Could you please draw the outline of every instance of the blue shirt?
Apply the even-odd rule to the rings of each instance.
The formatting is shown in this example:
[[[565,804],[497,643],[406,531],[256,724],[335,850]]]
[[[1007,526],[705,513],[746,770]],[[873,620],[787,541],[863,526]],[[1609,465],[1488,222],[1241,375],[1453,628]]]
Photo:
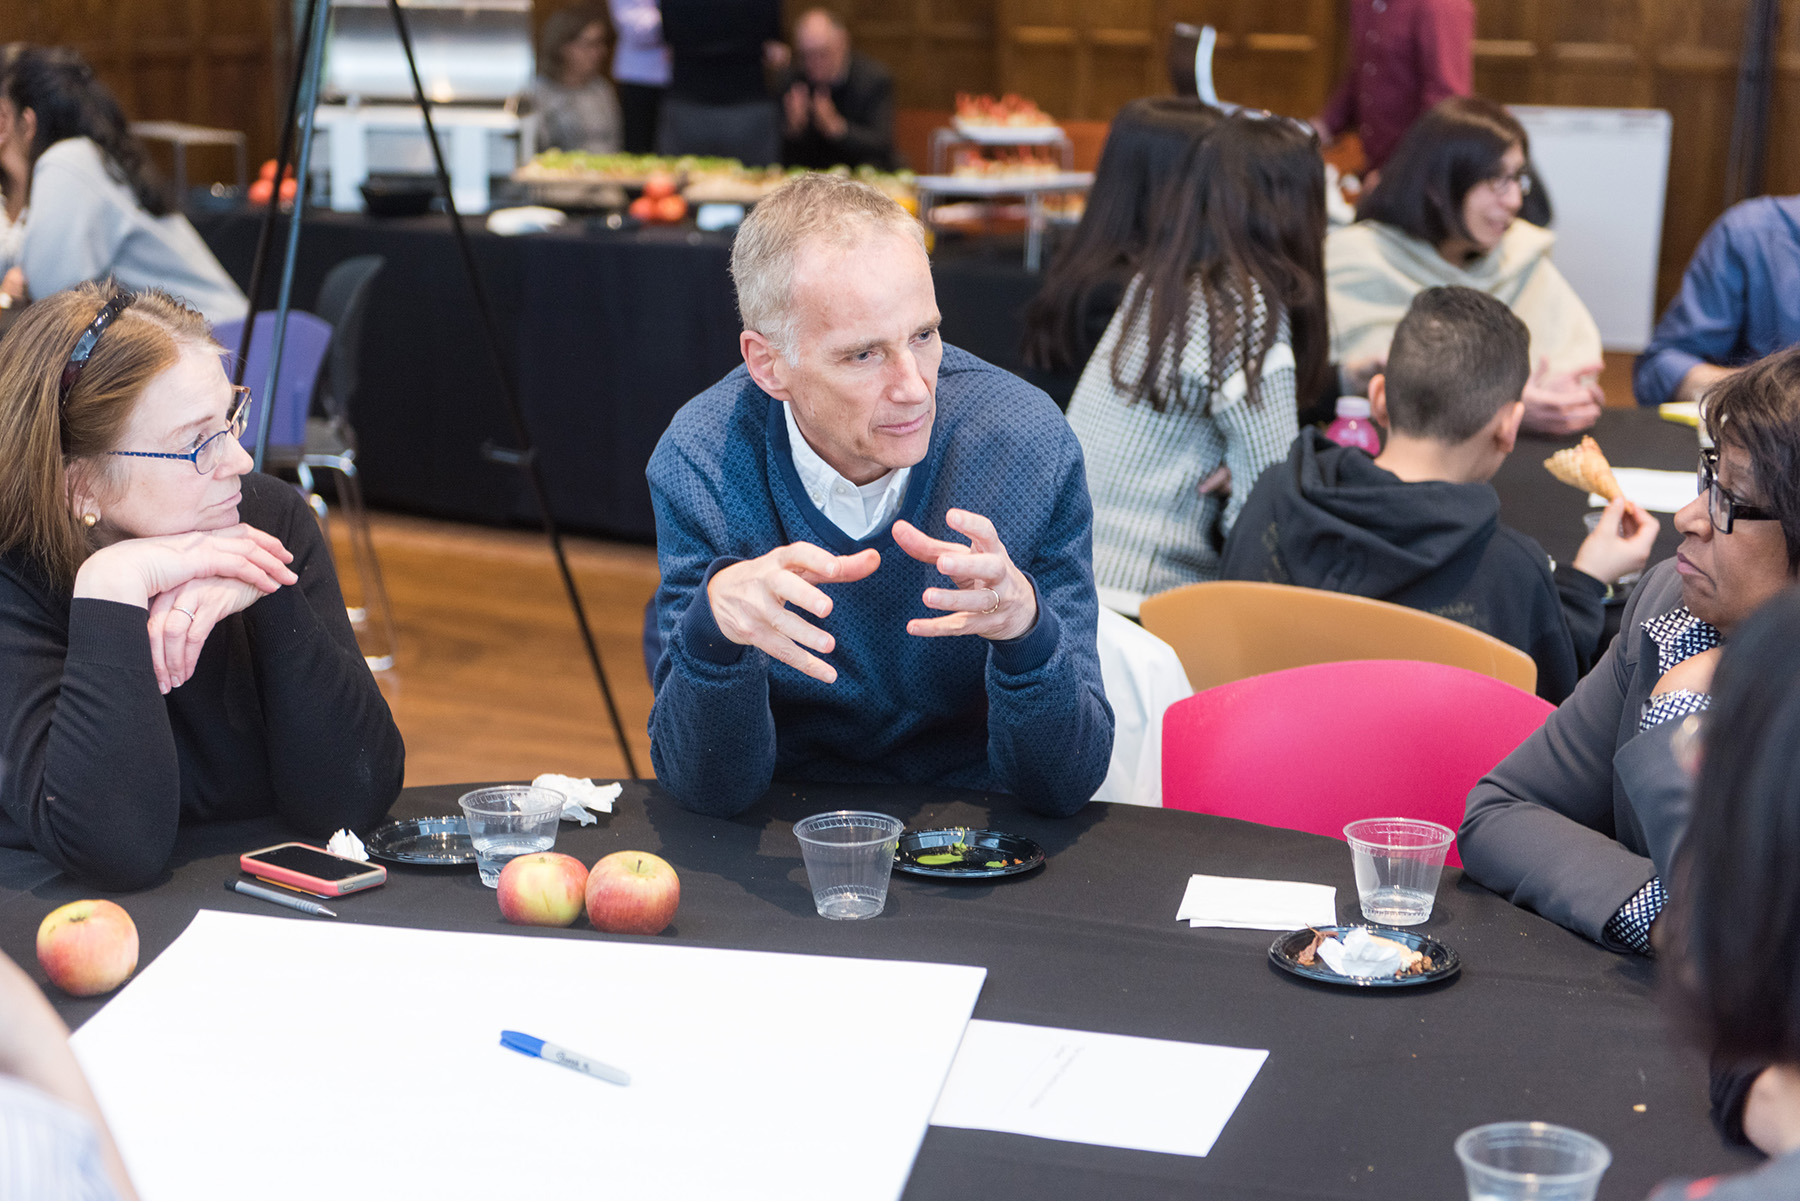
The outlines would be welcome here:
[[[1657,405],[1671,400],[1687,371],[1702,363],[1735,368],[1800,342],[1800,196],[1758,197],[1733,206],[1712,226],[1694,253],[1677,294],[1655,329],[1652,341],[1636,361],[1632,386],[1639,405]]]
[[[1091,514],[1079,444],[1048,396],[960,349],[945,347],[936,394],[936,414],[927,455],[913,468],[898,516],[935,538],[965,543],[944,521],[951,506],[988,516],[1012,559],[1036,589],[1039,615],[1032,630],[1012,641],[910,635],[907,620],[943,615],[923,605],[925,588],[953,586],[934,566],[913,560],[893,541],[891,520],[857,541],[819,512],[797,478],[781,406],[756,386],[742,366],[683,407],[659,442],[648,467],[662,580],[655,602],[663,642],[650,725],[656,776],[684,807],[723,816],[752,805],[774,778],[873,783],[923,783],[1012,793],[1031,809],[1052,814],[1071,814],[1093,796],[1108,768],[1115,722],[1102,690],[1096,639],[1097,605],[1092,571]],[[882,565],[865,580],[825,588],[835,604],[828,618],[804,618],[834,635],[837,681],[826,684],[722,635],[706,600],[706,582],[722,567],[795,542],[810,542],[838,555],[875,547]]]

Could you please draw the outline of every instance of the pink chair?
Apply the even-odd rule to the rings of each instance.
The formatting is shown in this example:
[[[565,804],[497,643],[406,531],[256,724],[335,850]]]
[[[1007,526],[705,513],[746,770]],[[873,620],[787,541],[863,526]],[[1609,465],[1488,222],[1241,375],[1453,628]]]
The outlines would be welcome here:
[[[1466,796],[1477,781],[1542,724],[1554,707],[1536,696],[1475,671],[1420,661],[1366,660],[1311,665],[1259,675],[1214,687],[1170,706],[1163,722],[1163,794],[1165,807],[1208,813],[1341,838],[1345,823],[1364,817],[1399,816],[1431,820],[1457,830],[1464,814]],[[1453,845],[1448,862],[1461,866]]]

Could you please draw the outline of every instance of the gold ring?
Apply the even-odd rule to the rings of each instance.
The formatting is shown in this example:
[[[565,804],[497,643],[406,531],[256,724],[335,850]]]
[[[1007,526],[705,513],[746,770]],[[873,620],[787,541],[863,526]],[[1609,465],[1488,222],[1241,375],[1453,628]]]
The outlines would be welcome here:
[[[997,591],[990,586],[984,589],[989,591],[993,598],[993,603],[986,609],[980,612],[984,614],[992,614],[997,611],[1000,603],[1000,599]]]

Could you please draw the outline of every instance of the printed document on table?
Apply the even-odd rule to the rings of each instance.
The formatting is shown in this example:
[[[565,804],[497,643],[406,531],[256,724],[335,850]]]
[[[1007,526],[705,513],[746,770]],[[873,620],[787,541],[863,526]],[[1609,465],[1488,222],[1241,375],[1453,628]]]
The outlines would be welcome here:
[[[1193,1156],[1207,1155],[1267,1058],[1266,1051],[980,1020],[971,1020],[931,1120],[934,1125],[999,1131],[1073,1142]]]

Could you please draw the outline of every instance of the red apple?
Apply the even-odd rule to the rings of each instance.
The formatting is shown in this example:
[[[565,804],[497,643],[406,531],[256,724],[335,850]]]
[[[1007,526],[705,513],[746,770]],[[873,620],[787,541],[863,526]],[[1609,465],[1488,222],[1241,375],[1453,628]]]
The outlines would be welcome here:
[[[130,977],[138,963],[139,947],[138,932],[129,914],[120,906],[108,900],[82,900],[63,905],[50,913],[40,925],[35,946],[39,961],[52,983],[73,996],[93,996],[116,989]]]
[[[582,913],[588,870],[580,860],[566,854],[543,852],[515,857],[503,867],[497,885],[499,906],[504,919],[515,924],[567,927]]]
[[[668,926],[678,907],[680,896],[679,880],[671,866],[657,855],[638,851],[620,851],[602,858],[588,875],[585,892],[587,914],[594,927],[607,932],[652,935],[659,933]]]

